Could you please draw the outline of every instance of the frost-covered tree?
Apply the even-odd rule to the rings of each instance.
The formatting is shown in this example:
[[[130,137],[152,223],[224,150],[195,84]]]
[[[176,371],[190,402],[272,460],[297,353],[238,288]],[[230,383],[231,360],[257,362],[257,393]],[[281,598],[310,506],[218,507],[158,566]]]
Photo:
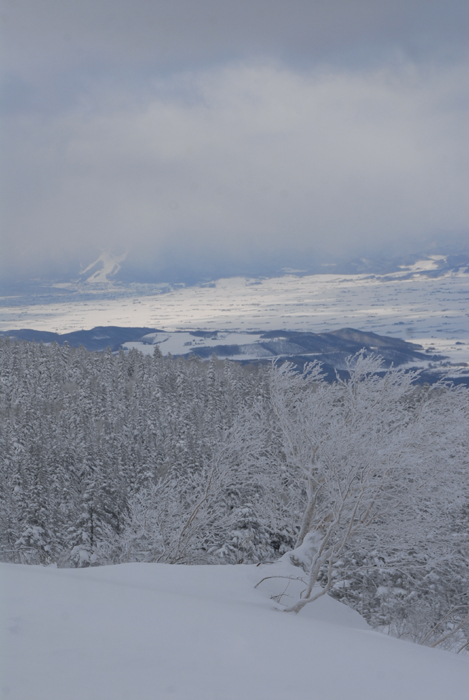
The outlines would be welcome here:
[[[334,572],[341,557],[356,548],[370,552],[410,551],[414,547],[427,547],[435,557],[448,558],[450,542],[449,530],[444,525],[456,508],[467,503],[467,449],[469,405],[466,389],[443,382],[424,388],[414,385],[417,373],[393,368],[382,372],[380,357],[366,356],[363,352],[348,361],[349,379],[337,379],[332,385],[326,384],[318,363],[307,365],[302,373],[295,372],[290,364],[275,367],[270,374],[270,395],[284,452],[286,481],[299,517],[297,542],[291,558],[301,563],[307,571],[306,588],[301,598],[289,606],[288,610],[298,612],[306,605],[328,592],[335,583]]]
[[[358,609],[374,626],[427,643],[462,644],[469,636],[463,623],[469,576],[469,506],[467,490],[467,390],[442,383],[430,388],[415,385],[415,374],[393,370],[380,374],[379,359],[360,356],[350,362],[350,378],[327,385],[317,364],[298,374],[288,365],[271,370],[224,361],[163,357],[157,347],[152,357],[137,352],[93,353],[84,349],[14,342],[0,336],[0,559],[13,562],[83,566],[132,561],[247,563],[272,561],[288,550],[306,569],[305,593],[298,606],[325,590]]]
[[[199,468],[182,469],[178,465],[166,471],[163,477],[136,492],[129,500],[128,514],[125,527],[120,538],[121,560],[126,561],[133,557],[149,561],[172,563],[195,563],[221,561],[237,563],[244,561],[258,561],[273,555],[272,541],[276,512],[268,507],[281,486],[275,479],[275,475],[269,472],[266,458],[269,453],[269,436],[260,417],[262,406],[252,406],[250,410],[239,413],[232,427],[219,433],[217,441],[209,446]]]
[[[165,358],[158,352],[146,357],[139,352],[93,353],[83,349],[16,342],[0,337],[0,557],[9,561],[44,563],[54,561],[62,565],[94,565],[122,559],[124,537],[129,535],[129,518],[138,503],[145,503],[159,513],[168,512],[162,527],[172,543],[202,493],[212,466],[243,413],[247,414],[265,391],[265,372],[260,368],[247,368],[213,358],[210,362]],[[221,549],[226,540],[232,511],[261,496],[259,491],[253,494],[246,468],[255,443],[249,446],[249,430],[244,429],[243,461],[238,446],[219,466],[231,464],[226,489],[217,491],[216,508],[213,490],[184,532],[183,558],[194,560],[201,557],[207,536],[201,534],[208,501],[211,505],[210,544]],[[141,557],[149,541],[142,533],[142,541],[129,550]],[[249,462],[252,475],[260,462],[253,457]],[[151,546],[147,558],[155,558]],[[147,495],[156,493],[150,504]]]

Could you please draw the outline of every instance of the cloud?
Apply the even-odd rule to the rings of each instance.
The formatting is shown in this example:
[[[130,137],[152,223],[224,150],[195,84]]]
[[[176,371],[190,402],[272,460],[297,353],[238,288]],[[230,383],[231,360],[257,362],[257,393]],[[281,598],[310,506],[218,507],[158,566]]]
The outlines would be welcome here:
[[[59,0],[3,0],[4,52],[9,67],[26,72],[42,70],[53,63],[55,70],[87,60],[108,65],[123,62],[126,66],[144,62],[154,65],[179,66],[190,64],[219,62],[236,57],[274,56],[282,60],[330,59],[354,53],[362,59],[371,53],[400,49],[415,56],[442,50],[451,54],[464,51],[468,4],[462,0],[400,0],[242,0],[223,2],[216,0],[81,0],[77,3]]]
[[[136,261],[172,260],[189,269],[204,259],[239,261],[240,269],[270,257],[280,261],[317,255],[357,254],[367,249],[396,248],[421,237],[467,231],[467,100],[464,96],[468,64],[464,49],[465,2],[432,0],[294,0],[240,0],[231,3],[218,0],[83,0],[71,3],[54,0],[2,1],[2,135],[0,267],[29,270],[53,260],[62,265],[89,246],[133,249]]]
[[[233,63],[222,67],[179,74],[155,81],[144,95],[109,89],[89,95],[77,106],[42,120],[30,113],[9,120],[6,152],[11,164],[6,168],[4,225],[9,243],[8,257],[24,261],[71,255],[88,245],[128,247],[155,255],[178,255],[183,263],[197,251],[241,260],[280,251],[347,253],[389,246],[427,235],[468,229],[466,156],[462,151],[469,110],[459,96],[466,65],[438,69],[405,64],[391,68],[354,71],[319,69],[299,72],[278,64]]]

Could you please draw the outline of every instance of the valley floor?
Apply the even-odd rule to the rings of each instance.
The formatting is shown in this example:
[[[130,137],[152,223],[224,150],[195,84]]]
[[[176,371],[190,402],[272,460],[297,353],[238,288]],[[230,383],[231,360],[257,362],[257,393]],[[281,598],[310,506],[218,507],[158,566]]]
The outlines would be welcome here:
[[[135,288],[116,288],[112,291],[69,295],[61,301],[55,297],[47,300],[6,297],[0,298],[0,330],[31,328],[62,333],[98,326],[142,326],[167,330],[252,331],[279,329],[320,333],[348,327],[401,338],[435,348],[434,353],[450,356],[452,362],[469,362],[469,275],[465,272],[452,272],[435,277],[407,272],[384,275],[309,275],[301,277],[293,275],[259,280],[242,278],[221,279],[211,285],[174,289],[165,293],[155,286],[142,293]]]

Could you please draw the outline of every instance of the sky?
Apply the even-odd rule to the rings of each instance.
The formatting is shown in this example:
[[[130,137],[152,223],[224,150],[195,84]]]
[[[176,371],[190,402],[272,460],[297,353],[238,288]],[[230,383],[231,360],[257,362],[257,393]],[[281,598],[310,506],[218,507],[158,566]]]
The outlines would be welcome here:
[[[447,241],[469,239],[468,173],[469,115],[469,13],[467,0],[235,0],[1,0],[1,158],[0,273],[3,277],[65,271],[89,263],[97,250],[127,252],[134,269],[166,270],[173,265],[186,274],[220,274],[304,264],[372,253],[396,254]]]

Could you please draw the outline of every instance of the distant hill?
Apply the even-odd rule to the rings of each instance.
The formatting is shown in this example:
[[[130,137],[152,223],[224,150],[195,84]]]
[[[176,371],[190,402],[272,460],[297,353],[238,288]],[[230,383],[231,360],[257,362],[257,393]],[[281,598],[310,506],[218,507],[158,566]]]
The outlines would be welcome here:
[[[96,327],[90,330],[83,330],[62,334],[51,332],[26,329],[7,331],[0,331],[0,335],[7,336],[20,340],[47,343],[52,343],[57,342],[60,346],[66,342],[73,347],[77,347],[82,346],[91,351],[101,351],[109,347],[114,351],[118,350],[124,343],[138,340],[146,334],[155,330],[143,327],[137,328],[129,328],[108,326],[106,327]]]
[[[127,351],[133,348],[151,355],[157,345],[165,356],[170,353],[174,356],[196,356],[202,359],[209,359],[211,355],[244,363],[265,363],[278,359],[292,362],[299,367],[315,359],[322,362],[326,373],[330,379],[334,379],[336,370],[340,372],[346,368],[346,358],[364,349],[382,356],[385,367],[411,364],[425,366],[431,363],[441,363],[446,357],[433,354],[419,345],[396,338],[350,328],[324,333],[316,333],[280,330],[238,332],[214,331],[184,331],[168,332],[155,328],[106,326],[63,334],[28,329],[5,331],[0,334],[18,340],[48,343],[68,344],[73,347],[82,346],[91,351],[102,351],[109,347],[114,353],[121,348]],[[425,371],[421,378],[426,381],[435,381],[435,372]]]

